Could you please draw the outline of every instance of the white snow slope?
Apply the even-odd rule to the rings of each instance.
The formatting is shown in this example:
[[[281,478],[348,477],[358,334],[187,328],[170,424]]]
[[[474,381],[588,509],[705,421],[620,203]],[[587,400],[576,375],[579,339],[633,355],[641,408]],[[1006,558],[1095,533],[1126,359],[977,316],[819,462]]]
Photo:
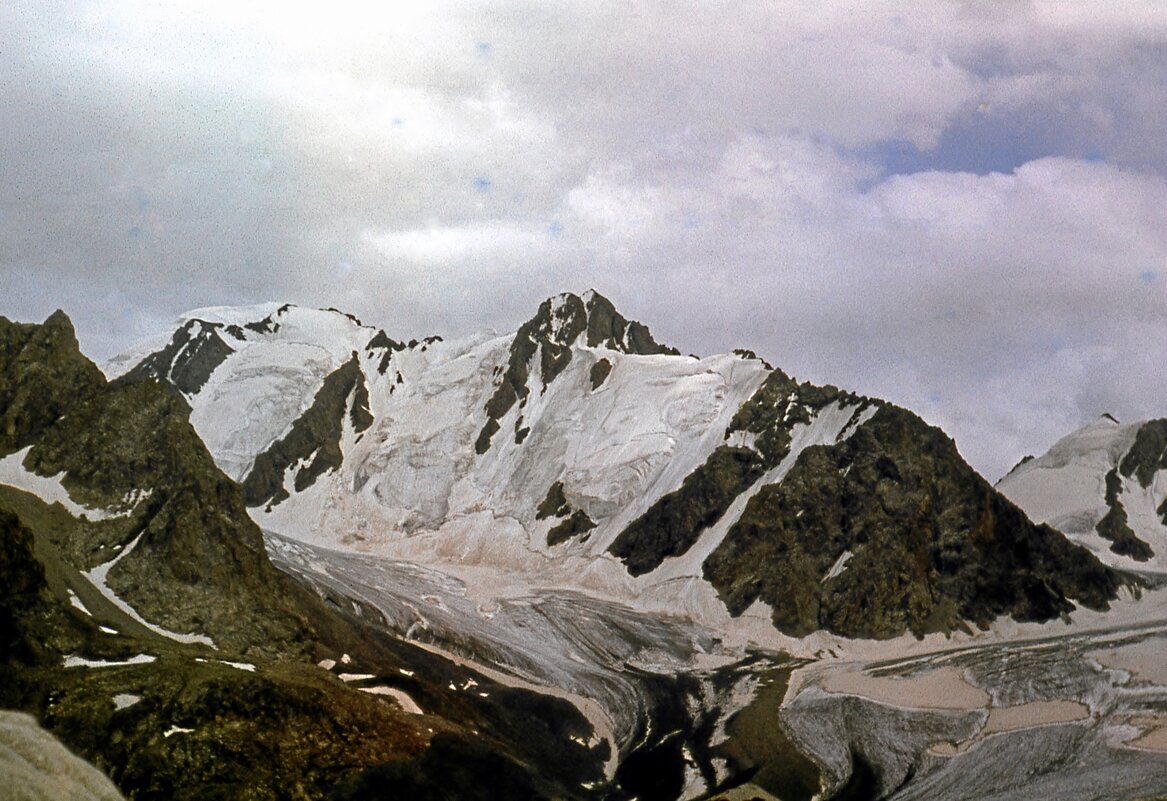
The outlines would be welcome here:
[[[483,604],[529,592],[535,585],[571,588],[708,623],[724,624],[729,615],[701,574],[701,566],[758,489],[781,479],[804,447],[849,437],[875,410],[833,403],[794,428],[790,455],[755,485],[684,555],[668,559],[655,571],[634,579],[607,550],[616,536],[663,495],[672,491],[720,445],[733,415],[771,372],[761,360],[729,355],[698,358],[668,355],[639,355],[587,345],[584,334],[571,343],[571,363],[544,388],[538,351],[530,360],[529,397],[505,414],[487,452],[477,455],[474,446],[487,417],[484,407],[508,363],[513,336],[480,335],[456,342],[429,341],[391,352],[366,346],[377,331],[335,311],[265,307],[190,313],[183,318],[242,325],[269,315],[279,325],[273,333],[244,329],[244,339],[223,338],[236,350],[214,370],[206,384],[190,396],[193,424],[224,471],[241,480],[259,454],[287,433],[296,417],[311,404],[326,375],[357,353],[368,390],[373,426],[357,434],[346,414],[342,439],[343,464],[302,491],[294,491],[291,468],[285,480],[289,499],[251,512],[262,528],[314,545],[422,563],[460,577]],[[585,512],[597,527],[560,545],[548,547],[547,534],[562,518],[536,519],[535,512],[555,482],[561,482],[570,508]],[[607,378],[593,390],[592,367],[602,359],[612,364]],[[125,371],[139,349],[110,362],[106,372]],[[530,433],[518,444],[513,432],[519,413]]]
[[[1095,527],[1108,510],[1106,499],[1106,475],[1123,461],[1145,421],[1124,425],[1106,415],[1059,440],[1046,454],[1018,465],[996,485],[997,489],[1019,506],[1036,522],[1044,522],[1060,530],[1072,540],[1088,548],[1104,562],[1118,568],[1167,573],[1167,528],[1155,510],[1167,499],[1167,469],[1157,471],[1148,487],[1143,487],[1135,476],[1118,475],[1122,482],[1119,498],[1132,531],[1153,549],[1154,556],[1143,562],[1111,552],[1110,542],[1099,535]]]

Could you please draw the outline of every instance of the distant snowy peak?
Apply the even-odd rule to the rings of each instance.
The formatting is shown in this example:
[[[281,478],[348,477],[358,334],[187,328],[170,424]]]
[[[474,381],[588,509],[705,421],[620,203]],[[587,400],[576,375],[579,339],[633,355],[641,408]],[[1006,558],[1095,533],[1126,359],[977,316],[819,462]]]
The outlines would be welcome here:
[[[387,353],[405,348],[382,331],[363,325],[358,318],[335,309],[308,309],[289,304],[262,304],[242,307],[211,307],[195,310],[180,316],[176,322],[177,328],[165,344],[143,354],[140,348],[110,359],[105,371],[111,377],[123,374],[130,380],[153,378],[172,386],[189,399],[200,392],[217,368],[233,354],[259,342],[309,346],[327,351],[334,360],[342,360],[356,350],[381,351],[382,362],[387,360]]]
[[[1123,424],[1108,414],[1059,440],[1045,455],[1022,462],[998,483],[998,489],[1039,522],[1046,522],[1089,548],[1109,563],[1128,568],[1167,572],[1167,418]]]
[[[123,375],[123,380],[154,379],[177,391],[191,405],[191,420],[224,471],[237,481],[243,481],[265,453],[266,477],[256,477],[249,486],[249,497],[284,497],[283,487],[274,487],[271,472],[279,467],[288,473],[288,484],[301,486],[337,460],[334,435],[346,412],[363,419],[356,409],[368,405],[368,387],[375,381],[386,381],[390,391],[425,367],[426,351],[441,340],[439,336],[404,343],[342,311],[272,303],[252,306],[203,308],[181,315],[172,336],[131,350],[111,360],[104,369],[109,376]],[[322,408],[337,419],[325,423],[321,420]],[[333,397],[342,386],[346,397]],[[347,407],[332,414],[337,404]],[[290,461],[291,454],[306,451]]]

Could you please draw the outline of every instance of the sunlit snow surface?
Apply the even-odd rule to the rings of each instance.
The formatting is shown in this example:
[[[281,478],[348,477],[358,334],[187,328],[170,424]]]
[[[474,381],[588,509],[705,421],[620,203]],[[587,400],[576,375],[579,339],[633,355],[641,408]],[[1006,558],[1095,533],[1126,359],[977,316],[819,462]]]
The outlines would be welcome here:
[[[1096,532],[1095,526],[1107,512],[1105,479],[1108,472],[1117,465],[1133,444],[1141,423],[1121,424],[1106,416],[1063,438],[1045,454],[1020,465],[999,481],[996,488],[1018,505],[1035,521],[1048,523],[1093,552],[1103,561],[1122,569],[1167,573],[1167,530],[1157,510],[1167,497],[1167,470],[1157,471],[1149,487],[1143,488],[1137,478],[1121,476],[1122,490],[1119,496],[1131,530],[1153,550],[1154,556],[1145,563],[1112,553],[1110,543]]]

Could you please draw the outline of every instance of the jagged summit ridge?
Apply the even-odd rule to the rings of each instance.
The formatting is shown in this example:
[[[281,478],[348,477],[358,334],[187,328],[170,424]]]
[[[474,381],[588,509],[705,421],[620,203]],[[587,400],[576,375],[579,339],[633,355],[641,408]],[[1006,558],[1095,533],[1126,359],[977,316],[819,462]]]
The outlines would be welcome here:
[[[575,348],[581,345],[635,355],[677,354],[676,349],[658,344],[644,324],[625,319],[607,298],[590,289],[582,297],[567,292],[543,301],[534,317],[519,327],[512,341],[507,367],[496,379],[495,391],[484,408],[488,418],[476,439],[475,449],[480,456],[489,449],[493,437],[501,427],[500,420],[518,403],[520,411],[532,389],[530,385],[532,369],[537,370],[541,394],[570,363]],[[516,444],[520,444],[528,431],[521,411],[513,424]]]

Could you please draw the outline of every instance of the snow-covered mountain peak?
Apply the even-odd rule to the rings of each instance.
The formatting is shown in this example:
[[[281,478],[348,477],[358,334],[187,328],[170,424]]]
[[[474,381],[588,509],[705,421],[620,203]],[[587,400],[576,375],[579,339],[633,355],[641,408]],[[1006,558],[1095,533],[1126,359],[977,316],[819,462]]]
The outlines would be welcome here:
[[[1072,463],[1086,463],[1113,466],[1134,440],[1141,423],[1122,424],[1110,415],[1102,415],[1094,421],[1073,432],[1055,443],[1047,453],[1024,466],[1029,469],[1056,469]]]
[[[535,339],[544,338],[558,345],[567,346],[578,344],[590,347],[602,347],[624,353],[646,355],[665,353],[676,354],[676,349],[658,343],[643,323],[628,320],[617,310],[612,302],[593,288],[580,295],[568,292],[556,295],[543,302],[534,316],[520,328],[519,334]]]
[[[191,421],[222,469],[241,483],[253,517],[266,529],[318,545],[416,561],[463,577],[485,601],[535,580],[664,611],[688,613],[718,627],[759,601],[774,608],[775,625],[802,634],[822,626],[853,636],[885,637],[1009,613],[1043,619],[1067,609],[1065,597],[1042,583],[1041,571],[1081,558],[1054,532],[1034,530],[961,460],[952,442],[909,413],[877,400],[799,382],[746,352],[698,359],[681,356],[595,291],[551,297],[512,335],[401,342],[342,313],[283,306],[188,320],[164,348],[147,356],[131,373],[171,383],[191,404]],[[981,557],[935,556],[936,538],[896,540],[909,516],[913,532],[931,530],[914,516],[927,512],[949,540],[960,541],[969,525],[990,534],[986,565],[968,566]],[[997,598],[966,584],[986,570],[1030,576],[1025,593]],[[1075,581],[1069,593],[1090,607],[1114,592],[1114,577]],[[900,564],[944,565],[943,575],[887,577],[890,551]],[[1013,565],[1011,541],[1029,537],[1025,551],[1046,554],[1039,565]],[[906,614],[896,594],[905,582],[915,588]],[[860,595],[886,599],[859,609],[851,602]],[[782,553],[800,553],[794,575]],[[935,601],[936,581],[944,585],[947,601]],[[853,497],[882,501],[856,507]]]
[[[1121,422],[1108,413],[1057,441],[1045,455],[1019,463],[996,487],[1036,521],[1048,523],[1095,552],[1101,558],[1120,567],[1167,571],[1167,458],[1164,454],[1164,425],[1162,421]]]
[[[180,314],[176,319],[174,325],[180,327],[192,320],[199,320],[214,324],[243,326],[251,323],[255,323],[278,313],[280,309],[288,305],[277,302],[266,302],[257,304],[233,306],[210,306],[193,309]]]

